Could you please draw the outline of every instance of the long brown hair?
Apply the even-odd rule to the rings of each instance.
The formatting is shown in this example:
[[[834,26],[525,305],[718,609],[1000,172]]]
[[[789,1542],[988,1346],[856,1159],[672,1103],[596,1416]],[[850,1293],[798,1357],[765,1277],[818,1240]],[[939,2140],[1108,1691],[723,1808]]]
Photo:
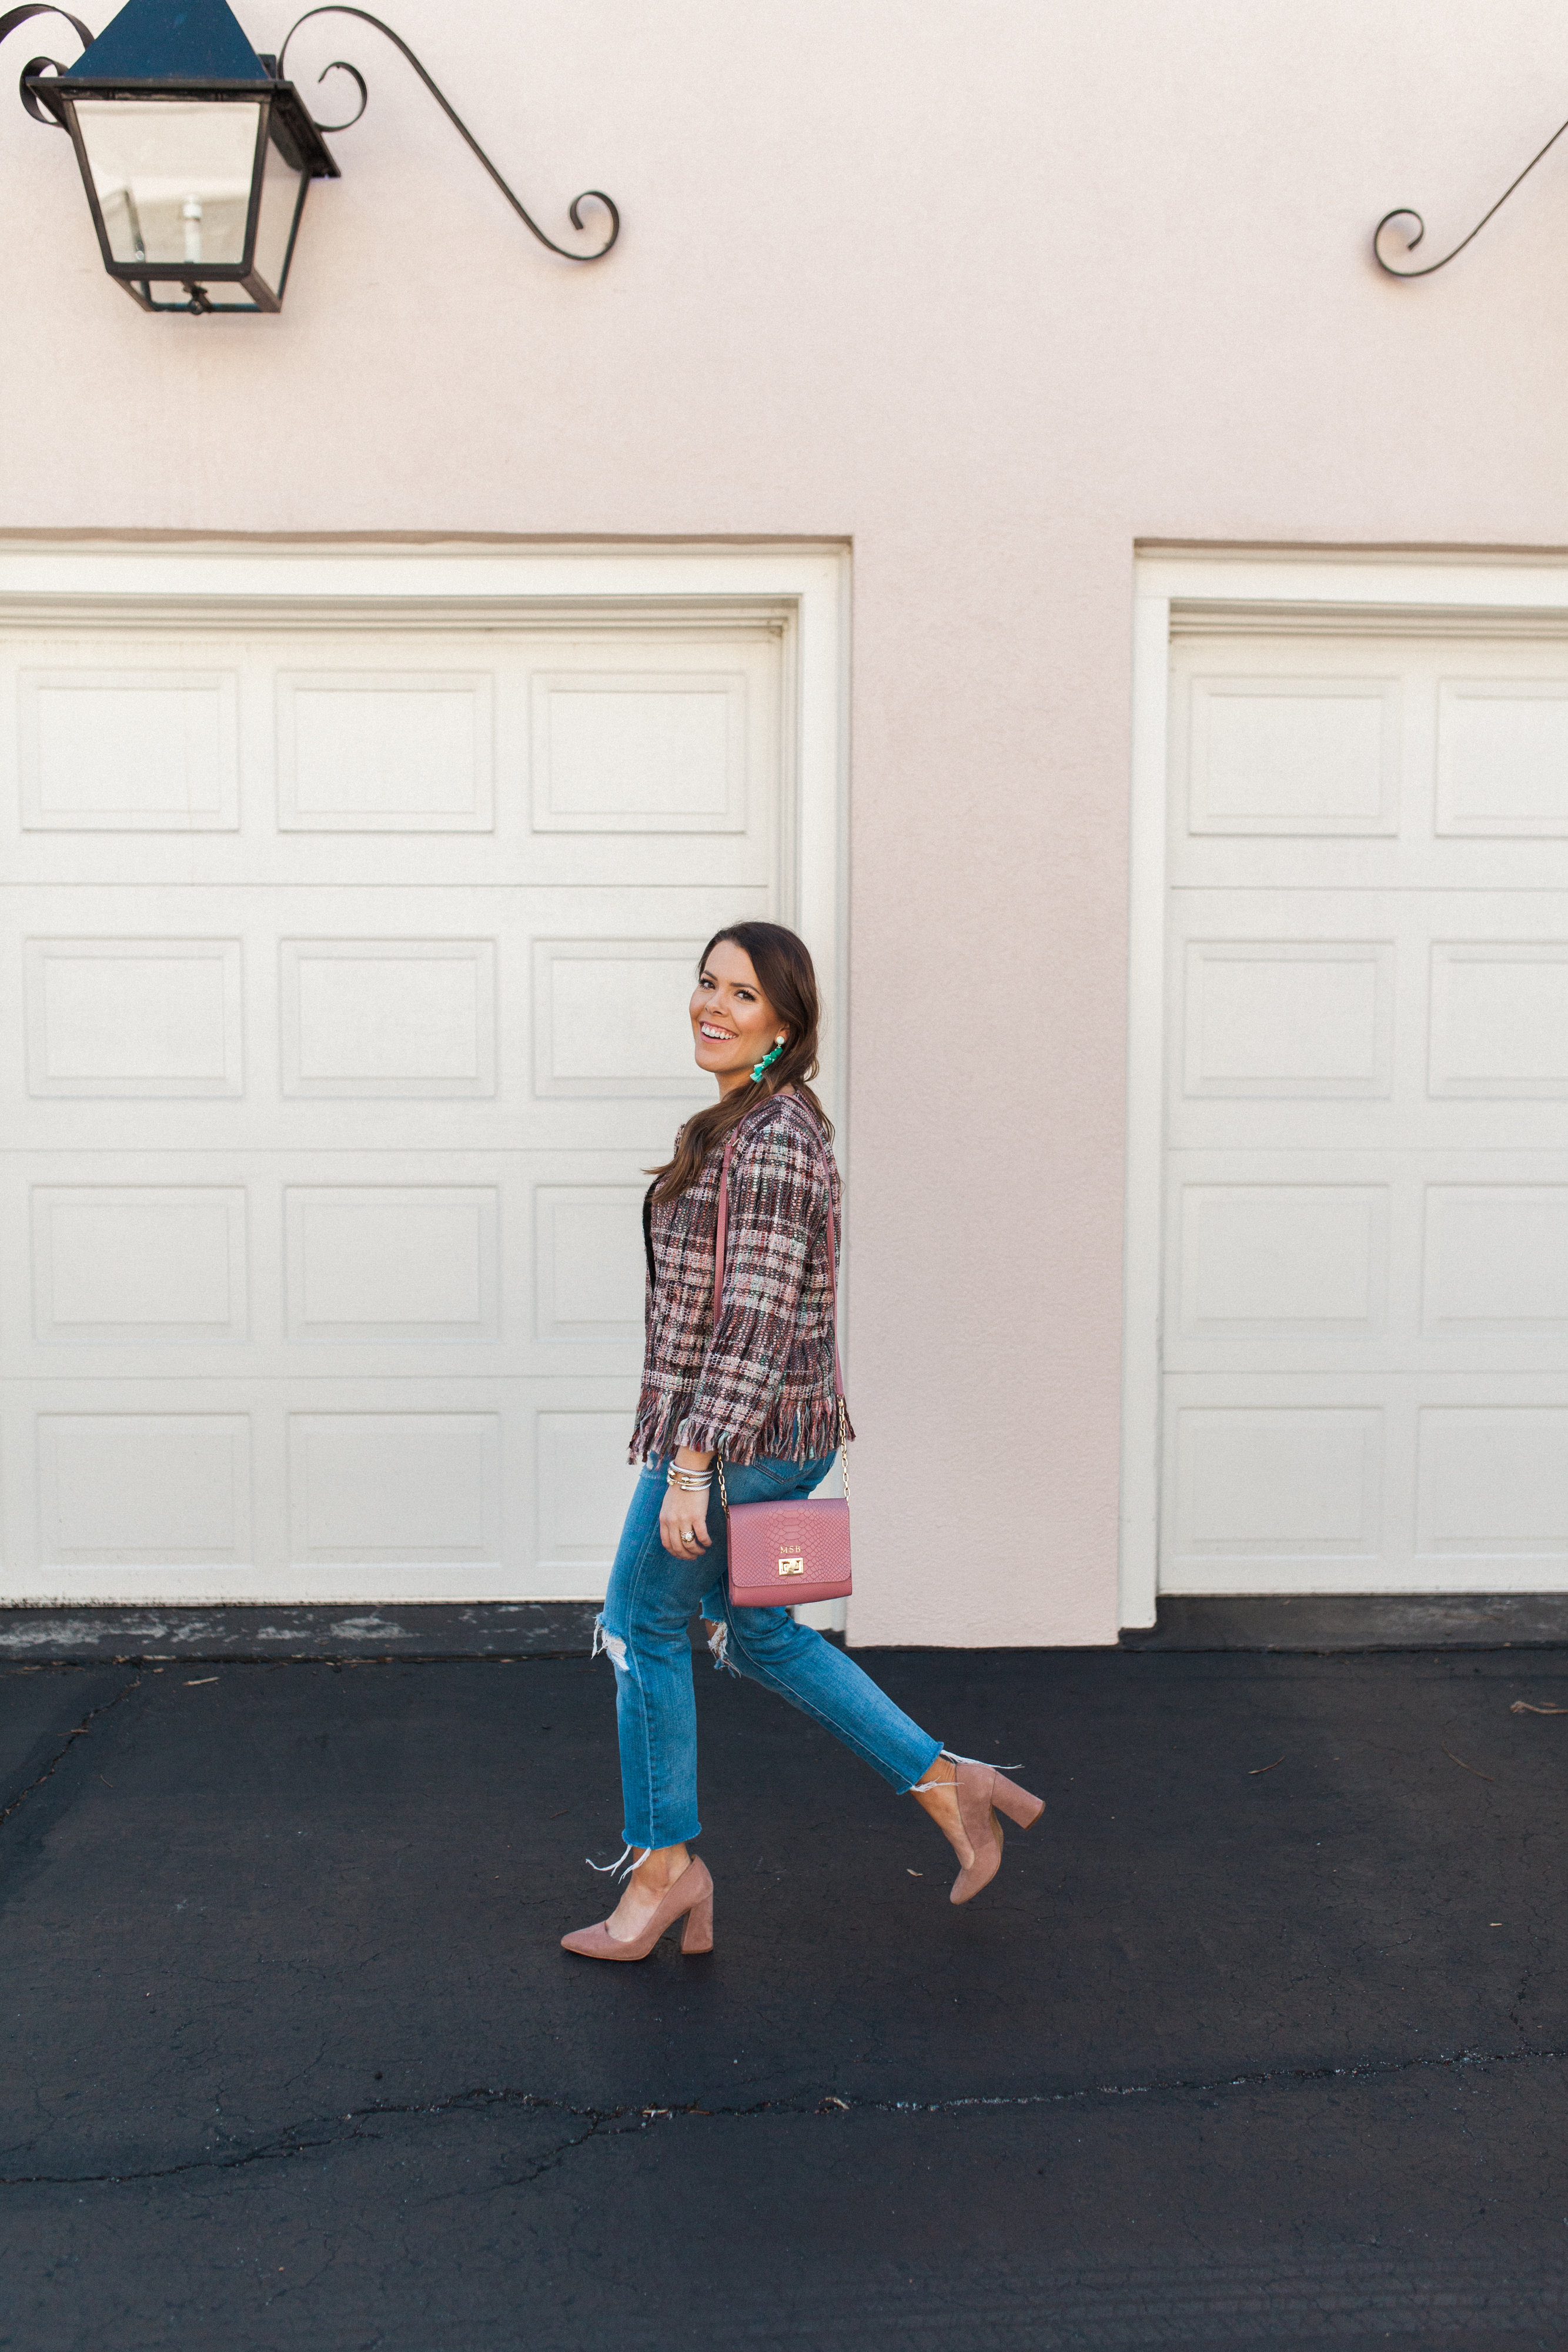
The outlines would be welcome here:
[[[803,941],[789,929],[765,921],[749,920],[725,927],[712,936],[697,962],[698,977],[719,942],[734,942],[749,958],[760,990],[786,1028],[784,1052],[760,1079],[749,1081],[689,1118],[679,1133],[672,1160],[661,1168],[646,1171],[657,1179],[654,1196],[664,1202],[680,1196],[696,1181],[710,1152],[726,1139],[751,1108],[788,1086],[813,1110],[830,1141],[833,1128],[809,1082],[819,1073],[820,999],[812,959]]]

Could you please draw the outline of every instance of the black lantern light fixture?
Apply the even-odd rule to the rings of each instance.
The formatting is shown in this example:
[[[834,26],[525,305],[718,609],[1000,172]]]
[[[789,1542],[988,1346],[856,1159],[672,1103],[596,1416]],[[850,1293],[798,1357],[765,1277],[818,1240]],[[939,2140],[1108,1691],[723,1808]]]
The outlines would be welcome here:
[[[538,242],[570,261],[603,258],[620,235],[618,208],[601,191],[587,191],[569,207],[572,226],[582,229],[581,205],[597,202],[609,216],[609,234],[588,251],[559,246],[537,225],[405,42],[378,18],[357,7],[331,5],[311,8],[291,29],[277,58],[255,52],[225,0],[130,0],[99,37],[49,0],[28,0],[0,16],[0,39],[32,16],[62,16],[83,43],[84,54],[69,68],[36,57],[22,69],[21,101],[35,121],[66,129],[74,145],[106,268],[142,308],[152,311],[264,313],[281,308],[309,181],[340,174],[321,133],[349,129],[364,113],[368,89],[356,68],[336,59],[322,70],[347,72],[359,90],[359,108],[344,123],[319,125],[282,68],[289,39],[308,18],[328,14],[353,16],[384,34],[405,58]]]

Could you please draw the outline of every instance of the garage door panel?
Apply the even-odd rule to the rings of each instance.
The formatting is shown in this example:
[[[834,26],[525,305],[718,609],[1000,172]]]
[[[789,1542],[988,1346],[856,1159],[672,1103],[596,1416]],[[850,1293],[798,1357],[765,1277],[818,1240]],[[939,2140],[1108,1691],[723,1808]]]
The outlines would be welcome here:
[[[1191,751],[1186,798],[1188,829],[1203,835],[1316,837],[1396,834],[1399,828],[1401,681],[1333,677],[1322,678],[1218,676],[1191,681]]]
[[[1437,941],[1432,946],[1429,1086],[1431,1096],[1568,1101],[1568,936],[1559,940]]]
[[[645,1268],[642,1211],[647,1179],[641,1171],[630,1181],[616,1181],[603,1168],[571,1181],[556,1172],[532,1181],[535,1282],[532,1337],[538,1346],[553,1349],[570,1347],[607,1350],[640,1370],[643,1331]]]
[[[249,1428],[246,1416],[212,1412],[45,1412],[37,1417],[40,1565],[49,1568],[95,1566],[127,1561],[225,1567],[246,1563],[251,1554]]]
[[[325,1380],[304,1386],[216,1381],[170,1381],[151,1403],[144,1381],[60,1381],[47,1397],[8,1382],[1,1394],[9,1576],[22,1591],[47,1591],[66,1602],[126,1603],[150,1598],[189,1605],[250,1600],[345,1601],[593,1598],[601,1593],[635,1475],[624,1460],[636,1379],[492,1381]]]
[[[1561,1368],[1539,1373],[1359,1374],[1179,1376],[1167,1379],[1162,1484],[1162,1589],[1190,1593],[1531,1591],[1561,1590],[1568,1563],[1568,1385]]]
[[[1386,1493],[1389,1440],[1387,1403],[1371,1392],[1358,1398],[1268,1395],[1260,1383],[1240,1390],[1188,1381],[1169,1399],[1166,1471],[1165,1549],[1172,1590],[1250,1591],[1260,1574],[1304,1578],[1307,1589],[1343,1589],[1343,1578],[1375,1584],[1388,1565]]]
[[[1206,1104],[1199,1118],[1190,1099],[1181,1101],[1166,1121],[1170,1147],[1180,1150],[1227,1149],[1245,1153],[1271,1147],[1293,1152],[1318,1150],[1329,1141],[1346,1150],[1459,1152],[1483,1150],[1499,1131],[1499,1102],[1508,1101],[1507,1136],[1509,1147],[1560,1154],[1565,1150],[1563,1106],[1552,1095],[1430,1097],[1423,1087],[1419,1092],[1397,1092],[1392,1098],[1358,1103],[1354,1118],[1341,1115],[1341,1106],[1325,1104],[1322,1098],[1266,1097],[1260,1102],[1221,1097]]]
[[[1419,1556],[1446,1562],[1470,1561],[1486,1568],[1500,1556],[1561,1577],[1568,1568],[1568,1404],[1515,1403],[1455,1407],[1426,1404],[1418,1415],[1417,1453],[1416,1549]]]
[[[786,781],[788,643],[776,621],[685,614],[500,627],[0,630],[0,919],[12,943],[0,1027],[10,1111],[0,1146],[0,1599],[167,1602],[573,1598],[601,1592],[632,1476],[624,1459],[642,1351],[643,1174],[700,1101],[685,1015],[697,950],[738,916],[791,917],[796,824]]]
[[[1568,1164],[1561,1155],[1523,1152],[1173,1152],[1168,1160],[1166,1244],[1165,1360],[1168,1370],[1412,1370],[1548,1371],[1568,1362]]]
[[[1562,934],[1568,920],[1568,892],[1538,880],[1531,890],[1464,889],[1441,891],[1378,889],[1290,892],[1262,886],[1232,890],[1183,888],[1172,894],[1186,936],[1268,940],[1291,935],[1333,943],[1341,940],[1407,942],[1418,949],[1441,940],[1548,940]]]
[[[374,668],[280,670],[277,677],[277,824],[279,832],[490,834],[496,825],[494,677],[488,670],[402,670],[385,662]]]
[[[1547,1588],[1568,1569],[1568,1497],[1563,1486],[1568,1380],[1568,657],[1559,646],[1411,637],[1377,641],[1281,636],[1176,646],[1172,719],[1161,1585],[1184,1592]]]
[[[644,934],[638,937],[534,940],[532,1007],[534,1085],[536,1097],[688,1097],[691,1092],[691,1051],[686,1024],[694,966],[705,942],[701,934],[664,938]]]
[[[1189,835],[1173,859],[1173,880],[1177,887],[1221,887],[1288,891],[1301,887],[1330,892],[1427,890],[1433,891],[1509,890],[1531,882],[1561,891],[1568,882],[1568,860],[1558,839],[1471,835],[1440,838],[1429,833],[1412,837],[1407,824],[1400,835],[1379,837],[1223,837]]]
[[[1264,1181],[1181,1180],[1176,1202],[1178,1223],[1172,1253],[1176,1330],[1184,1337],[1209,1342],[1260,1339],[1271,1345],[1312,1337],[1373,1338],[1385,1334],[1388,1323],[1391,1186],[1340,1181],[1304,1181],[1299,1170],[1293,1181],[1274,1172]]]
[[[746,629],[363,633],[86,633],[0,643],[0,845],[6,873],[22,881],[417,886],[430,877],[429,837],[439,841],[444,877],[458,884],[570,887],[581,879],[584,843],[594,843],[594,881],[627,887],[788,888],[793,826],[777,787],[785,749],[782,644],[776,625]]]
[[[502,1318],[499,1263],[500,1187],[392,1183],[287,1185],[283,1198],[287,1274],[285,1339],[293,1346],[424,1348],[440,1342],[489,1348],[500,1338]]]
[[[1567,668],[1555,676],[1482,679],[1445,677],[1438,686],[1439,716],[1435,828],[1439,836],[1547,842],[1568,840],[1568,673]]]
[[[1487,1336],[1560,1344],[1568,1338],[1568,1182],[1505,1181],[1498,1170],[1490,1181],[1477,1183],[1431,1182],[1426,1190],[1423,1331],[1437,1338]]]
[[[236,939],[142,935],[131,938],[28,937],[23,942],[26,1090],[31,1097],[237,1098],[245,1092],[243,944]]]
[[[427,1098],[488,1100],[497,1089],[497,944],[495,940],[403,935],[395,939],[284,939],[279,944],[279,1079],[282,1095],[295,1099]]]
[[[0,1517],[5,1548],[7,1598],[51,1591],[67,1600],[137,1601],[147,1595],[151,1580],[167,1596],[237,1597],[250,1580],[272,1517],[264,1418],[254,1410],[255,1399],[235,1384],[67,1381],[42,1386],[0,1381]]]
[[[0,1159],[0,1276],[6,1311],[0,1324],[0,1379],[254,1377],[286,1382],[440,1367],[444,1374],[559,1380],[638,1373],[643,1335],[643,1171],[668,1155],[669,1135],[653,1150],[559,1153],[274,1152],[260,1164],[253,1154],[11,1154]]]
[[[24,833],[154,833],[234,832],[239,827],[238,677],[220,662],[196,668],[129,668],[107,661],[101,666],[22,668],[16,677],[16,758],[19,820]]]
[[[1187,943],[1184,992],[1184,1098],[1270,1099],[1289,1097],[1316,1099],[1385,1098],[1393,1090],[1395,949],[1387,941],[1317,938],[1289,940],[1199,940]]]
[[[291,1564],[298,1568],[352,1568],[382,1562],[497,1571],[502,1555],[502,1432],[499,1413],[482,1410],[413,1411],[398,1402],[366,1411],[299,1409],[287,1414]]]
[[[144,889],[190,886],[223,892],[255,887],[419,889],[431,881],[431,856],[425,834],[393,835],[362,830],[353,834],[253,836],[192,832],[181,838],[177,861],[170,856],[168,841],[144,834],[26,835],[0,848],[7,885],[57,887],[66,869],[85,887]],[[730,904],[737,893],[788,904],[793,898],[793,874],[782,853],[752,834],[706,837],[674,834],[586,835],[580,838],[504,832],[498,823],[493,834],[442,836],[440,864],[444,883],[469,891],[580,888],[580,869],[591,863],[595,888],[678,893],[699,886]]]
[[[248,1341],[250,1269],[247,1200],[245,1186],[196,1181],[170,1185],[105,1183],[33,1186],[30,1205],[34,1337],[51,1347],[179,1348],[193,1344],[228,1349]]]
[[[665,673],[622,666],[613,669],[535,673],[532,686],[532,828],[538,833],[730,835],[747,831],[748,757],[747,679],[743,669]]]
[[[86,889],[0,894],[0,909],[23,934],[23,988],[0,1003],[0,1037],[11,1027],[26,1072],[26,1094],[11,1140],[47,1150],[100,1140],[103,1100],[114,1102],[115,1134],[127,1149],[368,1145],[406,1147],[412,1118],[431,1142],[497,1148],[521,1138],[540,1150],[619,1142],[626,1122],[657,1150],[696,1101],[685,1025],[693,961],[704,940],[727,920],[770,912],[771,901],[757,893],[368,891],[120,892]]]
[[[639,1472],[626,1462],[626,1422],[623,1411],[580,1401],[562,1409],[541,1405],[532,1415],[537,1506],[532,1533],[537,1576],[570,1597],[596,1597],[603,1591]]]
[[[1243,887],[1488,888],[1568,883],[1568,664],[1561,645],[1408,638],[1375,641],[1342,637],[1208,641],[1183,648],[1170,747],[1169,867],[1173,883]]]
[[[1568,898],[1562,891],[1236,891],[1173,892],[1170,996],[1175,1022],[1169,1096],[1170,1139],[1179,1148],[1221,1141],[1309,1150],[1334,1139],[1346,1147],[1449,1148],[1500,1139],[1491,1104],[1512,1103],[1507,1141],[1556,1149],[1568,1144]]]

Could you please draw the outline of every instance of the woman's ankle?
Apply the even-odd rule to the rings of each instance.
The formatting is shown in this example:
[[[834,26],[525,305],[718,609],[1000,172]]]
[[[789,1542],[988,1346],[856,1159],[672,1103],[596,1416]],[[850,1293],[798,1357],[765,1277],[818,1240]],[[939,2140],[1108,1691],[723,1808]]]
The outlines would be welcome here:
[[[690,1857],[686,1846],[682,1843],[662,1849],[650,1849],[637,1866],[635,1875],[637,1882],[649,1891],[662,1891],[673,1883],[687,1866]]]

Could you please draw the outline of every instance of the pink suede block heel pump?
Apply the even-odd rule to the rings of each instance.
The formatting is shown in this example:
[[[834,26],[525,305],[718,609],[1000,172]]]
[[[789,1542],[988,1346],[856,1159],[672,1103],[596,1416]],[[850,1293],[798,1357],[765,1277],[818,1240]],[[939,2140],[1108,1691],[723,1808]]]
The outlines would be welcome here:
[[[1003,1833],[998,1813],[1004,1813],[1021,1829],[1031,1826],[1044,1810],[1044,1801],[1022,1789],[994,1767],[966,1759],[956,1759],[956,1789],[961,1823],[973,1851],[973,1860],[961,1869],[949,1895],[954,1905],[967,1903],[997,1874],[1002,1857]]]
[[[685,1956],[706,1954],[713,1949],[714,1886],[705,1862],[695,1856],[663,1896],[657,1908],[636,1938],[623,1941],[610,1935],[607,1921],[567,1934],[561,1940],[563,1949],[584,1957],[621,1962],[639,1961],[648,1957],[669,1928],[684,1918],[681,1949]]]

